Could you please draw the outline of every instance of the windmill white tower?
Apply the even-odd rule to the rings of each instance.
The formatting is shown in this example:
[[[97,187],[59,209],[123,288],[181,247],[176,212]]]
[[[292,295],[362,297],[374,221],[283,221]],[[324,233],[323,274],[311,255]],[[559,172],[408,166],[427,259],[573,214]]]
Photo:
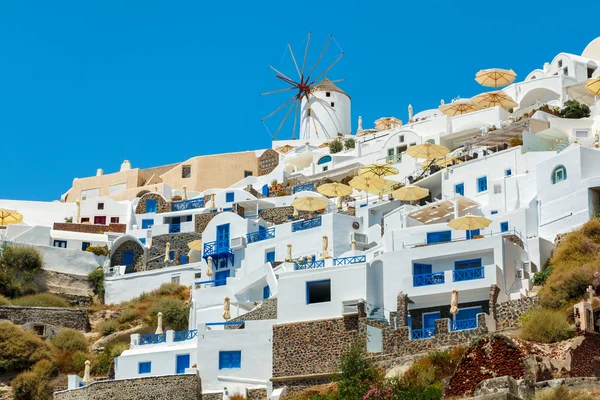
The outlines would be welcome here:
[[[300,135],[301,139],[315,144],[340,135],[349,135],[351,132],[351,97],[333,83],[327,77],[310,89],[312,96],[302,98],[301,107],[301,112]]]

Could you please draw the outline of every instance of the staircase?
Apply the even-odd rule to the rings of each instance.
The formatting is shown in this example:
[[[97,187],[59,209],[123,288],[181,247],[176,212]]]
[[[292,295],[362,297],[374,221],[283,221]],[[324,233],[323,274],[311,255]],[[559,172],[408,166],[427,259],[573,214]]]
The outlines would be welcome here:
[[[374,306],[370,311],[368,315],[368,319],[374,320],[383,323],[387,325],[389,325],[389,321],[385,318],[385,315],[384,310],[377,306]]]

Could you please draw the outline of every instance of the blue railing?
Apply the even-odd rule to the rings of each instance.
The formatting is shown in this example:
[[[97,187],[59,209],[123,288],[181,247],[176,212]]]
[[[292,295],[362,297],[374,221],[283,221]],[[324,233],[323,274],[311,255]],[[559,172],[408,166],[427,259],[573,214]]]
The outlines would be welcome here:
[[[334,266],[341,266],[354,264],[358,263],[362,263],[366,262],[366,255],[360,255],[358,256],[352,256],[340,258],[334,258]]]
[[[247,236],[247,242],[250,243],[258,242],[264,240],[275,238],[275,228],[270,228],[268,229],[260,230],[256,232],[249,233],[245,236]]]
[[[323,260],[315,260],[317,261],[307,262],[297,261],[294,266],[294,270],[303,270],[319,268],[323,268],[325,265],[325,261]]]
[[[466,319],[456,320],[450,321],[450,331],[458,331],[476,329],[478,326],[477,319],[475,318],[469,318],[471,319]]]
[[[484,279],[484,267],[475,267],[477,268],[472,268],[456,270],[453,271],[453,279],[455,282],[472,280],[479,279]]]
[[[157,344],[164,343],[166,340],[166,333],[163,333],[159,334],[152,334],[140,335],[139,340],[139,345],[153,344]]]
[[[315,184],[313,183],[309,183],[305,184],[299,185],[293,187],[293,193],[296,193],[304,191],[314,191],[315,189]]]
[[[243,321],[228,321],[226,322],[210,322],[206,323],[206,326],[221,326],[240,325],[245,325],[245,322]]]
[[[190,340],[196,337],[198,333],[197,330],[185,330],[183,331],[178,331],[174,332],[173,341],[175,342],[179,342],[183,341]]]
[[[413,276],[413,286],[416,287],[434,285],[441,284],[445,283],[445,277],[443,272],[436,272],[438,273],[422,274]]]
[[[212,242],[208,242],[203,244],[203,257],[207,257],[213,255],[213,254],[224,253],[230,252],[229,242],[220,242],[214,241]]]
[[[199,199],[186,200],[172,203],[172,211],[179,211],[191,209],[204,208],[204,198],[197,198]]]
[[[310,219],[296,222],[292,224],[292,232],[300,231],[309,229],[321,226],[322,222],[322,220],[321,216]]]
[[[196,288],[201,285],[206,285],[221,286],[226,285],[226,279],[221,279],[223,280],[211,280],[195,282]]]
[[[181,225],[179,224],[169,224],[169,233],[180,233],[181,231]]]
[[[411,340],[427,339],[435,336],[435,329],[433,328],[427,328],[423,329],[412,329],[410,335]]]

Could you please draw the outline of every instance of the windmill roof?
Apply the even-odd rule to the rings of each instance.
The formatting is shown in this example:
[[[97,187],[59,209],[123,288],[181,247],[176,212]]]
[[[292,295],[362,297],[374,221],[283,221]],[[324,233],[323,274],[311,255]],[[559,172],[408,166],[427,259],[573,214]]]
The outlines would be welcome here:
[[[314,86],[313,85],[312,91],[332,91],[341,93],[349,97],[351,97],[332,82],[327,78],[329,77],[325,77],[325,78]]]

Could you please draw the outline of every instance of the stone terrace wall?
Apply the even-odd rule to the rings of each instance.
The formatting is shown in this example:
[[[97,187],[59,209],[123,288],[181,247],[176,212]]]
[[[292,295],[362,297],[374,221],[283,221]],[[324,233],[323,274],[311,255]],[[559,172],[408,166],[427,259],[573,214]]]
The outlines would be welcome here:
[[[54,400],[162,400],[166,399],[173,400],[198,400],[202,399],[201,390],[201,378],[196,374],[174,375],[117,380],[99,381],[81,388],[54,393]]]
[[[69,328],[89,332],[90,328],[87,308],[67,308],[45,307],[4,306],[0,306],[0,320],[3,319],[9,320],[15,324],[22,325],[34,323],[38,323],[50,325],[62,328]]]
[[[164,258],[167,241],[170,243],[170,250],[174,252],[174,259],[171,265],[180,265],[181,261],[181,255],[186,254],[190,251],[187,244],[192,241],[202,239],[202,233],[183,233],[162,235],[156,236],[152,238],[152,245],[148,251],[147,256],[147,269],[150,270],[164,267]]]
[[[284,207],[279,207],[271,208],[263,210],[259,213],[259,217],[263,219],[268,222],[275,224],[281,224],[285,223],[290,222],[289,217],[292,217],[294,212],[294,206],[286,206]],[[309,213],[304,211],[298,211],[299,217],[297,218],[301,219],[305,218]],[[317,215],[320,213],[318,212],[314,212],[311,214]]]
[[[249,321],[260,320],[273,320],[277,319],[277,298],[270,299],[266,299],[258,306],[244,315],[234,318],[230,319],[229,322]],[[226,329],[236,329],[239,327],[235,326],[225,326]]]
[[[223,400],[224,398],[224,393],[222,392],[213,392],[209,393],[203,393],[202,396],[202,400]]]
[[[156,212],[159,213],[171,212],[171,202],[166,200],[163,196],[157,193],[145,193],[140,199],[136,207],[135,214],[146,214],[146,200],[151,199],[155,199],[157,204],[156,207]]]
[[[247,392],[246,399],[249,400],[267,400],[267,389],[265,388],[256,388],[252,389],[248,389]]]
[[[108,225],[90,224],[66,223],[54,223],[53,229],[55,230],[75,232],[97,234],[101,234],[107,232],[126,233],[126,224],[120,224],[112,223]]]
[[[513,300],[495,305],[496,311],[495,311],[497,323],[497,330],[514,329],[519,327],[519,318],[522,314],[536,306],[538,302],[538,297],[528,297],[521,299]]]
[[[202,234],[206,227],[209,223],[215,216],[219,214],[220,213],[208,213],[206,214],[196,214],[195,217],[195,232],[198,233]]]
[[[349,316],[351,317],[276,325],[273,326],[273,378],[305,376],[319,374],[329,374],[337,372],[337,361],[341,354],[357,339],[358,331],[358,316]],[[287,384],[284,382],[278,382],[274,378],[275,386],[280,387]]]

